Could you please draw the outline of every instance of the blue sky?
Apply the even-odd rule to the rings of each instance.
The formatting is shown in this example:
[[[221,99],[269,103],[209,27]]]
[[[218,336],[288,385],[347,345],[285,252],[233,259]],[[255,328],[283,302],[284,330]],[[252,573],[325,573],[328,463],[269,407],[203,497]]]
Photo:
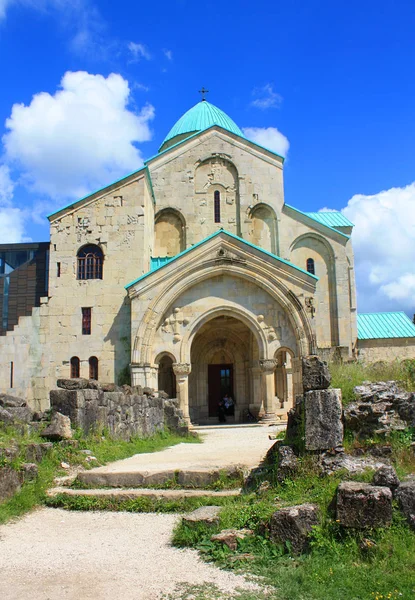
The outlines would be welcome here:
[[[2,139],[0,154],[0,242],[49,239],[45,214],[139,167],[143,159],[154,154],[173,123],[199,99],[198,90],[204,85],[209,89],[208,100],[224,110],[257,140],[287,154],[285,166],[285,201],[307,212],[327,208],[342,210],[356,225],[354,241],[360,310],[415,310],[415,242],[415,97],[414,58],[415,5],[409,1],[373,1],[340,3],[327,0],[274,2],[172,0],[153,2],[62,0],[0,0],[0,124]]]

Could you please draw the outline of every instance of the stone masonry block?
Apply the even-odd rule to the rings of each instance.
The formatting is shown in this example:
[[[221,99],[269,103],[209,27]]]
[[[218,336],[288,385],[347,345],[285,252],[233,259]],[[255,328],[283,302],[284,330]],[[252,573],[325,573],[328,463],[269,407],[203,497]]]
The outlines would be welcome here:
[[[357,482],[343,482],[338,486],[337,495],[337,505],[336,509],[337,519],[344,527],[363,529],[369,527],[384,527],[390,525],[392,518],[392,491],[387,487],[373,486],[365,483]]]
[[[341,393],[341,389],[310,390],[304,394],[304,414],[305,436],[305,449],[311,451],[316,451],[325,450],[337,447],[343,445],[343,435],[342,412]]]

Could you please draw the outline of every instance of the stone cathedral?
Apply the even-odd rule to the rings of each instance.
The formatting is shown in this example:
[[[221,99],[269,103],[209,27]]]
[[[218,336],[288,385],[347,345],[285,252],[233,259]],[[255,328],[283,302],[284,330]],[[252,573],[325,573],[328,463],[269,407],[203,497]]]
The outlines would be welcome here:
[[[147,160],[142,169],[50,215],[50,244],[0,245],[2,328],[0,338],[0,390],[25,397],[39,410],[48,407],[48,393],[59,377],[83,377],[150,387],[178,398],[186,419],[193,423],[216,422],[218,401],[226,392],[236,400],[235,422],[243,421],[249,413],[266,421],[286,414],[296,393],[301,392],[301,357],[312,353],[345,359],[355,358],[358,350],[375,361],[386,347],[399,355],[414,355],[415,327],[403,313],[389,313],[389,319],[401,319],[402,334],[363,335],[358,349],[354,263],[351,236],[353,225],[339,212],[305,213],[284,202],[283,157],[247,139],[231,118],[204,99],[179,118],[162,143],[158,154]],[[34,296],[23,308],[21,297]],[[380,316],[361,315],[370,321]]]

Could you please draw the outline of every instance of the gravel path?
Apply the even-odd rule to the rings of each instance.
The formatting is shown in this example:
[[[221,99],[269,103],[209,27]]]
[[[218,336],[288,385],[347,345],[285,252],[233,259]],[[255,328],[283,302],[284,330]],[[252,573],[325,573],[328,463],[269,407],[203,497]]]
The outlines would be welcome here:
[[[182,583],[193,585],[205,582],[213,584],[225,592],[231,593],[238,588],[254,590],[259,588],[242,577],[221,570],[200,560],[196,551],[175,549],[170,544],[172,530],[179,517],[175,515],[153,514],[70,512],[54,509],[43,508],[33,512],[16,522],[0,526],[0,600],[155,600],[172,593]]]

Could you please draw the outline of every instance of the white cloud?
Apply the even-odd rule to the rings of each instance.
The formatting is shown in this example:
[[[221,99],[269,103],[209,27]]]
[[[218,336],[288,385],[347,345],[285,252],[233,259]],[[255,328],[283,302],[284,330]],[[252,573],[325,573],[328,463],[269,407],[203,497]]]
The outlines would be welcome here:
[[[24,235],[24,220],[22,211],[17,208],[0,208],[0,243],[18,243],[28,240]]]
[[[164,48],[163,52],[166,57],[169,61],[172,61],[173,59],[173,54],[171,50],[165,49]]]
[[[0,165],[0,205],[9,206],[13,197],[14,188],[14,184],[10,176],[10,171],[7,165]]]
[[[0,165],[0,243],[18,243],[24,241],[24,217],[23,213],[20,209],[12,207],[13,194],[14,190],[14,183],[11,178],[9,168],[5,165]]]
[[[256,88],[252,91],[252,95],[256,98],[251,102],[251,105],[257,108],[264,110],[271,108],[280,108],[282,101],[282,96],[274,91],[272,84],[268,83],[262,87]]]
[[[142,59],[151,60],[151,55],[147,48],[144,44],[132,42],[129,41],[128,48],[132,56],[131,62],[137,62]]]
[[[98,9],[94,4],[92,0],[0,0],[0,20],[4,20],[12,6],[18,6],[38,12],[48,16],[51,15],[57,19],[60,26],[70,38],[70,45],[71,49],[78,53],[83,53],[88,52],[89,57],[99,55],[105,55],[108,49],[113,44],[108,40],[103,41],[102,34],[106,26]]]
[[[3,137],[6,161],[19,167],[22,173],[22,181],[32,190],[49,196],[59,201],[63,198],[78,198],[139,168],[142,164],[142,156],[134,144],[152,139],[149,124],[154,115],[154,108],[147,103],[138,113],[128,109],[130,91],[128,82],[116,73],[106,77],[80,71],[66,73],[62,79],[59,90],[53,95],[43,92],[35,95],[29,105],[15,104],[6,123],[8,131]]]
[[[280,132],[277,128],[273,127],[264,128],[256,127],[243,128],[244,135],[256,143],[282,156],[286,157],[289,149],[289,142],[286,136]]]
[[[415,313],[415,182],[405,187],[389,189],[373,195],[354,195],[342,211],[355,225],[352,238],[355,256],[356,277],[360,312],[375,310],[404,310]]]

